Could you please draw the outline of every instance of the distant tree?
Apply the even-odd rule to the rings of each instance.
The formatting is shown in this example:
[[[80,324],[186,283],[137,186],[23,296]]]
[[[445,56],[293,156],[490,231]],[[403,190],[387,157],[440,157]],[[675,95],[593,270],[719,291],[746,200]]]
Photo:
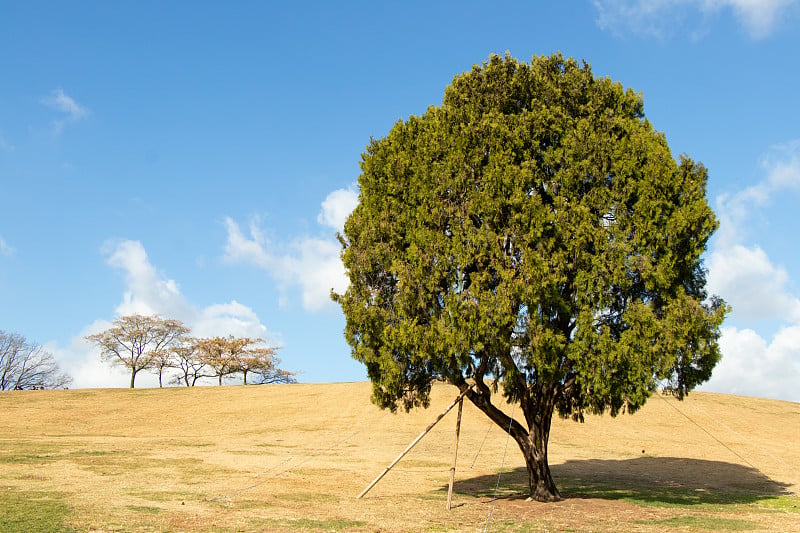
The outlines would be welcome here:
[[[170,348],[175,366],[174,367],[181,373],[174,378],[179,385],[182,381],[187,387],[195,386],[198,380],[208,377],[214,377],[209,371],[207,363],[199,357],[195,349],[195,343],[193,339],[188,339]]]
[[[189,329],[182,324],[179,320],[163,318],[157,315],[149,316],[134,314],[118,318],[113,322],[114,326],[102,332],[87,336],[86,339],[96,344],[101,350],[101,356],[112,363],[126,368],[131,372],[130,388],[134,388],[136,375],[141,371],[153,367],[154,361],[154,355],[166,351],[188,333]]]
[[[61,371],[52,354],[45,350],[37,343],[28,341],[24,336],[14,333],[10,333],[0,330],[0,391],[10,390],[39,389],[51,389],[64,388],[71,383],[72,378]]]
[[[427,406],[432,382],[442,379],[458,387],[474,405],[515,439],[526,461],[531,497],[541,502],[561,499],[548,466],[548,443],[553,413],[581,421],[585,412],[635,412],[659,386],[681,398],[709,377],[720,356],[717,337],[728,306],[705,292],[706,274],[700,257],[718,223],[706,200],[707,169],[685,156],[675,161],[664,137],[644,118],[642,96],[606,78],[595,78],[589,66],[558,55],[533,58],[530,64],[496,56],[453,80],[440,107],[431,106],[423,115],[397,122],[385,138],[372,140],[361,160],[359,203],[344,226],[342,258],[351,283],[343,295],[334,295],[346,315],[345,335],[355,359],[365,364],[373,386],[373,401],[383,408]],[[519,402],[525,426],[499,409],[491,392],[501,386],[507,401]]]
[[[258,370],[254,372],[255,379],[253,381],[254,384],[292,384],[297,383],[297,374],[280,368],[274,368],[267,370]],[[279,364],[280,360],[276,360],[276,364]]]
[[[177,362],[173,351],[169,347],[150,353],[148,368],[158,374],[159,387],[163,388],[162,379],[164,370],[170,368],[176,368]]]
[[[239,358],[239,370],[243,375],[243,383],[247,386],[247,376],[250,372],[255,378],[253,382],[257,384],[280,383],[292,383],[296,382],[295,373],[278,368],[280,361],[275,355],[277,351],[278,347],[259,347],[255,346],[247,349]]]
[[[194,339],[193,346],[198,358],[209,368],[213,376],[218,378],[218,384],[222,385],[223,378],[241,371],[240,357],[244,356],[249,346],[259,341],[258,339],[229,337],[218,337]]]

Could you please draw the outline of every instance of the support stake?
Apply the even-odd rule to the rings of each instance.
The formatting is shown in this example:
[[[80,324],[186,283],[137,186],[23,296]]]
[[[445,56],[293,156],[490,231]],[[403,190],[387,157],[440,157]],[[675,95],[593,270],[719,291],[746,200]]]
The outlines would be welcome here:
[[[455,476],[459,440],[461,420],[463,405],[463,397],[460,398],[459,403],[456,426],[455,440],[453,460],[452,466],[450,470],[450,476],[447,501],[446,507],[448,511],[451,509],[452,496]]]
[[[471,388],[471,386],[459,394],[457,398],[419,435],[410,443],[406,449],[397,456],[391,464],[384,469],[384,471],[375,478],[357,497],[359,500],[381,480],[415,445],[442,419],[455,405],[459,403]]]

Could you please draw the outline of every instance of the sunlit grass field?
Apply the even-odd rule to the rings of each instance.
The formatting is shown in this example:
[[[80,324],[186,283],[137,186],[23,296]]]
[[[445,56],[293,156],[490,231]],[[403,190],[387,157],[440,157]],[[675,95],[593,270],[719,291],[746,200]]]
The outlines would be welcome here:
[[[121,390],[20,391],[0,393],[0,531],[50,532],[119,531],[618,531],[800,531],[800,404],[696,392],[683,402],[657,395],[635,415],[588,417],[584,424],[563,420],[553,422],[549,462],[565,501],[554,504],[525,502],[527,477],[517,445],[467,402],[464,406],[452,510],[445,509],[455,434],[455,410],[449,414],[361,500],[355,497],[457,396],[457,390],[445,385],[435,386],[431,409],[392,414],[371,405],[369,383],[349,383]],[[505,409],[520,418],[512,405]]]

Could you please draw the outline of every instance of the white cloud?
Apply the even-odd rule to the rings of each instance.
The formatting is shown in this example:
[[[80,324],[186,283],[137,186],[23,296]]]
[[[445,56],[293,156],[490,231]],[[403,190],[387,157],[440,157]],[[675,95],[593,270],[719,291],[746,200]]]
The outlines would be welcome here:
[[[15,254],[15,249],[12,247],[0,236],[0,255],[9,257]]]
[[[304,239],[295,245],[295,249],[299,252],[299,257],[294,258],[295,276],[302,288],[302,300],[305,308],[311,310],[317,310],[327,305],[333,305],[330,299],[330,291],[343,292],[349,284],[344,268],[340,258],[341,247],[337,241],[318,239]]]
[[[106,245],[104,249],[108,256],[107,261],[109,265],[125,271],[127,289],[124,293],[122,301],[115,310],[117,315],[134,314],[156,314],[181,320],[188,325],[196,336],[218,336],[235,335],[265,338],[269,336],[267,329],[252,309],[236,301],[199,308],[188,302],[181,292],[177,282],[160,274],[150,262],[143,246],[139,241],[122,241],[113,245]]]
[[[711,379],[702,389],[722,391],[733,394],[762,397],[778,398],[790,401],[800,402],[800,389],[797,385],[800,374],[800,324],[780,329],[768,343],[761,336],[751,329],[723,328],[720,343],[723,359],[714,371]]]
[[[115,243],[106,243],[104,250],[107,255],[107,262],[110,266],[123,270],[126,275],[126,289],[122,301],[115,310],[118,315],[139,314],[152,314],[156,313],[185,320],[193,320],[195,311],[181,294],[178,284],[174,280],[165,278],[159,274],[150,262],[143,246],[139,241],[132,241],[128,240]]]
[[[321,224],[330,227],[340,232],[343,231],[344,224],[350,213],[354,210],[358,203],[358,192],[352,189],[337,189],[329,194],[322,203],[320,212],[316,220]]]
[[[143,245],[138,241],[127,240],[114,243],[107,243],[102,250],[109,265],[124,271],[126,289],[114,312],[119,316],[136,313],[143,314],[158,314],[162,316],[182,320],[192,331],[192,335],[203,337],[235,335],[264,339],[272,344],[279,340],[278,336],[270,333],[252,309],[236,301],[199,308],[192,304],[182,295],[177,282],[164,276],[151,264]],[[85,340],[85,336],[102,331],[111,326],[111,320],[99,319],[83,329],[80,334],[72,339],[68,347],[62,348],[52,344],[47,347],[56,357],[64,370],[74,378],[73,386],[78,388],[95,387],[127,387],[131,378],[128,373],[101,360],[95,347]],[[137,387],[158,386],[157,376],[149,373],[141,373],[136,376]]]
[[[760,246],[746,246],[738,244],[728,246],[715,248],[708,259],[708,288],[711,293],[721,295],[733,309],[737,319],[748,321],[764,321],[771,320],[800,322],[800,300],[789,292],[789,274],[783,269],[775,266]]]
[[[662,38],[667,36],[678,28],[694,26],[689,33],[696,35],[704,33],[703,27],[708,19],[726,10],[731,10],[736,19],[753,39],[761,39],[771,35],[778,23],[792,7],[797,6],[797,0],[595,0],[594,4],[598,13],[597,24],[601,29],[619,33],[631,32],[637,34]]]
[[[225,258],[234,262],[249,263],[264,270],[281,271],[278,259],[265,250],[269,245],[259,229],[257,219],[250,222],[250,238],[244,235],[236,222],[231,217],[226,217],[225,222],[228,234],[225,250]]]
[[[60,88],[52,90],[50,95],[41,99],[40,102],[44,105],[66,115],[64,118],[53,121],[53,133],[57,135],[61,133],[66,124],[77,122],[85,118],[89,114],[89,110],[85,107],[79,104],[71,97],[64,93],[65,92]]]
[[[334,237],[324,238],[306,237],[298,238],[286,243],[276,243],[269,240],[259,226],[259,219],[251,220],[248,234],[244,233],[237,222],[229,217],[224,220],[228,234],[225,250],[225,258],[230,261],[250,264],[266,271],[277,280],[284,295],[293,286],[299,287],[303,307],[308,310],[317,311],[333,305],[330,299],[330,291],[343,292],[349,284],[340,256],[341,246]],[[347,217],[357,204],[359,195],[352,189],[339,189],[330,193],[321,204],[321,210],[317,217],[319,224],[341,231]]]
[[[308,237],[297,239],[285,245],[277,245],[266,239],[255,223],[251,223],[249,236],[243,234],[238,224],[232,218],[226,218],[228,237],[225,247],[225,258],[230,261],[250,264],[268,272],[279,282],[281,290],[285,292],[292,286],[299,286],[303,307],[308,310],[318,311],[332,304],[330,297],[331,288],[338,292],[345,290],[348,284],[343,265],[339,257],[341,248],[335,239],[324,239]]]
[[[199,337],[206,337],[232,335],[242,337],[261,338],[273,345],[277,339],[260,321],[256,313],[250,308],[234,300],[228,303],[212,305],[202,309],[191,325],[193,334]]]
[[[732,327],[723,327],[720,345],[723,356],[711,380],[702,388],[740,394],[771,397],[799,401],[800,393],[797,385],[800,381],[800,299],[793,291],[795,287],[790,273],[775,264],[759,244],[745,244],[752,216],[768,216],[770,203],[777,195],[800,192],[800,141],[772,148],[762,162],[765,175],[762,180],[735,193],[718,198],[717,207],[720,218],[720,232],[708,259],[708,290],[721,296],[732,306],[731,320],[750,326],[739,329]],[[770,340],[765,339],[755,330],[766,323],[778,329]]]

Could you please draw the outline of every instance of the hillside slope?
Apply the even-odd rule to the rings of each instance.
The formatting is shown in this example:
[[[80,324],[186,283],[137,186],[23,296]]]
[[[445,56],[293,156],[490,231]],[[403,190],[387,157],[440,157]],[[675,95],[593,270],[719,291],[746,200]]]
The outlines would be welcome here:
[[[78,530],[279,530],[289,528],[300,530],[482,530],[491,511],[491,530],[521,530],[567,526],[579,530],[630,529],[661,531],[671,528],[724,529],[724,524],[746,524],[751,530],[800,530],[800,514],[796,511],[800,481],[800,404],[696,392],[683,402],[657,395],[635,415],[588,417],[584,424],[558,419],[552,429],[550,459],[556,482],[568,498],[555,506],[524,502],[525,465],[514,443],[467,402],[464,407],[453,511],[443,510],[454,440],[455,413],[448,414],[362,501],[354,497],[457,396],[454,387],[435,386],[431,409],[391,415],[369,404],[369,383],[122,390],[17,391],[0,394],[0,482],[22,502],[35,498],[63,503],[63,523]],[[6,513],[18,512],[23,503],[17,503]]]

